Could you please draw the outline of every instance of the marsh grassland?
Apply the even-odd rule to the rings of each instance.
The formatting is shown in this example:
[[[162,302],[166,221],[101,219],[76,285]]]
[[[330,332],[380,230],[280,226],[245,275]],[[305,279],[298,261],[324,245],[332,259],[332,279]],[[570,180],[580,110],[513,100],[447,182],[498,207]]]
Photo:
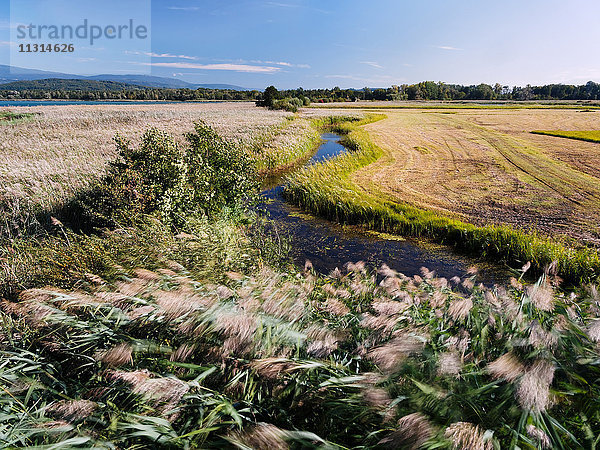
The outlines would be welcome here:
[[[11,118],[0,124],[3,133],[0,200],[5,224],[0,239],[0,446],[8,448],[73,448],[406,449],[596,448],[600,439],[600,389],[599,384],[600,300],[594,276],[600,268],[596,248],[597,144],[529,133],[534,129],[597,130],[596,115],[554,110],[422,110],[350,111],[310,109],[294,115],[241,104],[66,106],[26,109],[36,115]],[[350,261],[327,274],[316,273],[310,262],[295,268],[286,256],[285,238],[255,210],[260,174],[280,170],[310,155],[322,130],[339,132],[348,151],[332,160],[295,171],[288,176],[286,195],[312,213],[402,235],[422,236],[519,263],[508,285],[487,287],[478,283],[476,267],[447,280],[423,267],[419,275],[405,276],[384,264],[377,268]],[[565,291],[563,277],[573,282]]]
[[[292,114],[279,111],[260,110],[251,103],[195,103],[189,104],[127,105],[81,105],[16,108],[22,113],[34,113],[33,117],[26,121],[12,121],[0,124],[3,136],[0,146],[3,162],[0,168],[0,199],[15,199],[25,202],[33,201],[45,208],[52,208],[99,179],[106,169],[107,163],[117,156],[113,139],[117,134],[136,142],[147,128],[156,127],[172,135],[177,140],[183,140],[183,134],[192,130],[194,121],[203,120],[225,138],[251,151],[256,149],[259,161],[267,161],[271,153],[284,162],[288,155],[286,151],[295,146],[288,143],[288,139],[300,140],[297,135],[308,130],[302,122],[294,123]],[[262,149],[264,143],[268,143],[270,151]],[[280,137],[281,130],[288,130]],[[272,143],[276,135],[278,140]]]
[[[535,130],[531,133],[536,134],[545,135],[573,139],[597,143],[600,142],[600,130],[583,131],[585,130],[575,131],[549,130]]]

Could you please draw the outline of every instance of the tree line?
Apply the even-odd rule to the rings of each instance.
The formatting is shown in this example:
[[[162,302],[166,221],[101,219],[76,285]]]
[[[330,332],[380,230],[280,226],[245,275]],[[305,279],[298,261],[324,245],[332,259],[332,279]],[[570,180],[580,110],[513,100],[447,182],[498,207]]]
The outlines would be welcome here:
[[[273,100],[278,100],[280,105],[287,105],[291,99],[299,99],[297,107],[309,102],[338,102],[378,100],[382,101],[401,100],[511,100],[516,101],[539,100],[600,100],[600,84],[591,81],[583,85],[552,84],[541,86],[510,87],[498,83],[492,86],[487,84],[469,85],[448,84],[440,82],[426,81],[414,84],[395,85],[385,88],[342,89],[338,87],[330,89],[306,89],[300,88],[277,91],[274,98],[271,86],[264,91],[200,88],[196,89],[182,88],[163,88],[136,86],[116,83],[109,85],[77,83],[59,85],[54,88],[50,85],[44,84],[32,88],[30,84],[20,87],[14,83],[0,87],[0,99],[8,100],[31,99],[97,100],[159,100],[176,101],[221,100],[256,101],[266,106]],[[80,80],[68,80],[75,82]]]
[[[337,86],[332,89],[314,89],[306,90],[301,88],[292,90],[282,91],[282,95],[286,97],[308,97],[314,102],[364,101],[375,100],[385,101],[400,100],[513,100],[517,101],[530,100],[600,100],[600,84],[590,81],[583,85],[552,84],[540,86],[534,86],[528,85],[524,87],[516,86],[511,87],[497,83],[493,86],[488,84],[470,85],[447,84],[442,82],[426,81],[414,84],[393,85],[387,88],[341,89]]]

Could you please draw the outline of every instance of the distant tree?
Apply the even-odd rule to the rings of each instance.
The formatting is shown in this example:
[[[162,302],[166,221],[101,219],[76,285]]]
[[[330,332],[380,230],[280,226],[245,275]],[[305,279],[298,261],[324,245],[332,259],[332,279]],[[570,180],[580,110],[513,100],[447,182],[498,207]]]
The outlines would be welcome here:
[[[366,87],[365,86],[362,90],[362,94],[363,96],[362,100],[372,100],[372,92],[370,88]]]
[[[278,90],[273,86],[271,85],[265,89],[262,99],[262,106],[272,107],[275,101],[276,100],[280,99],[280,94]]]
[[[482,83],[475,88],[473,92],[473,99],[484,100],[490,100],[495,98],[495,96],[494,91],[490,85],[484,84]]]
[[[496,98],[499,98],[502,94],[502,85],[498,83],[495,83],[493,90]]]
[[[532,87],[528,84],[525,88],[522,88],[520,95],[520,100],[532,100],[534,95]]]
[[[410,100],[417,100],[422,98],[420,90],[418,85],[408,85],[406,89],[407,99]]]

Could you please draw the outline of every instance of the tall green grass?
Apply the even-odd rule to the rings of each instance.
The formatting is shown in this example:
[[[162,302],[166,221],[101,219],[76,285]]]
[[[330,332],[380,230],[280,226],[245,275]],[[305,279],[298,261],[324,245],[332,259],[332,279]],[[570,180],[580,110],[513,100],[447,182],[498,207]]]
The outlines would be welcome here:
[[[600,143],[600,130],[580,131],[573,131],[551,130],[535,130],[530,133],[535,134],[566,138],[585,141],[591,142]]]
[[[322,125],[344,135],[342,142],[350,151],[331,160],[301,169],[286,178],[285,194],[288,199],[313,213],[339,222],[362,225],[380,231],[418,237],[425,237],[470,252],[494,258],[503,258],[512,264],[530,261],[538,271],[555,261],[561,276],[573,282],[582,282],[597,278],[600,273],[600,256],[596,250],[588,248],[575,248],[532,232],[526,232],[502,225],[477,226],[400,202],[391,202],[367,193],[351,181],[350,176],[355,171],[372,163],[384,155],[382,149],[375,145],[366,131],[360,128],[366,121],[331,119],[322,121]],[[367,121],[380,120],[384,115],[369,116]]]
[[[0,124],[5,124],[9,123],[12,124],[27,121],[35,117],[38,113],[17,113],[7,110],[3,110],[5,111],[0,111]]]
[[[309,121],[301,119],[297,116],[292,116],[285,122],[258,139],[249,150],[256,160],[256,164],[257,168],[261,174],[270,174],[280,172],[296,164],[306,158],[317,148],[321,141],[320,136],[316,128],[312,126]]]
[[[266,267],[249,275],[231,272],[221,285],[198,281],[184,267],[173,264],[155,271],[114,269],[121,275],[113,283],[91,274],[70,291],[49,287],[22,291],[17,301],[0,301],[0,447],[5,448],[142,448],[341,449],[422,448],[435,449],[593,448],[600,439],[600,392],[597,347],[600,337],[596,292],[573,301],[551,287],[557,281],[550,273],[528,288],[515,279],[512,287],[491,289],[475,286],[475,276],[448,281],[423,268],[421,276],[407,277],[383,265],[376,275],[359,262],[324,277],[310,271],[278,273]]]

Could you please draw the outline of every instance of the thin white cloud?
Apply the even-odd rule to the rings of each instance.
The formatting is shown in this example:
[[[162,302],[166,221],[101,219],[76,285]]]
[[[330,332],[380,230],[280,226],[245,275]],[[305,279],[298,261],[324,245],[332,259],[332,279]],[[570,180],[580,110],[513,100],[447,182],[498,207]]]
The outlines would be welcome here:
[[[375,68],[382,69],[383,69],[383,66],[382,66],[376,62],[368,61],[362,61],[359,63],[363,64],[368,65]]]
[[[461,48],[453,47],[454,46],[440,45],[442,46],[437,46],[438,49],[440,49],[452,51],[462,50]]]
[[[150,56],[156,58],[175,58],[193,60],[197,60],[198,58],[193,56],[183,55],[181,54],[179,55],[167,53],[160,53],[148,52],[144,52],[145,55]]]
[[[205,75],[197,72],[176,72],[171,75],[174,77],[182,77],[188,75],[192,75],[196,77],[200,76],[204,76]]]
[[[293,67],[306,69],[311,67],[310,65],[306,64],[296,64],[288,62],[282,61],[275,61],[265,60],[267,61],[259,60],[251,60],[250,63],[261,64],[275,65],[280,66],[293,68]],[[245,62],[247,61],[241,60],[236,60],[239,62]]]
[[[194,56],[190,56],[181,54],[177,55],[178,54],[164,53],[147,52],[129,51],[125,51],[125,55],[126,54],[142,55],[157,58],[175,58],[193,60],[198,60],[198,58]]]
[[[280,61],[273,61],[265,60],[267,61],[261,60],[251,60],[247,62],[258,64],[269,64],[282,66],[289,67],[293,67],[293,64],[288,62]],[[236,60],[236,62],[244,63],[248,61],[242,60]]]
[[[170,6],[166,8],[171,10],[190,11],[198,11],[202,9],[201,7],[187,6],[182,7],[176,6]]]
[[[357,77],[349,75],[325,75],[325,78],[332,78],[347,79],[358,80],[362,80],[362,78]]]
[[[10,46],[14,44],[10,41],[0,41],[0,46]]]
[[[331,14],[331,11],[326,10],[318,8],[310,7],[300,4],[287,3],[279,2],[267,1],[269,2],[264,2],[263,6],[272,7],[287,8],[289,9],[302,7],[314,12],[317,12],[323,14]]]
[[[296,4],[282,3],[278,2],[274,2],[268,1],[270,2],[265,2],[265,5],[278,7],[289,8],[297,8],[301,5]]]
[[[274,73],[280,71],[281,67],[267,66],[258,66],[243,64],[231,64],[227,63],[219,64],[198,64],[194,63],[172,62],[173,63],[165,62],[163,63],[149,63],[145,64],[157,67],[165,67],[185,69],[214,70],[231,71],[251,73]]]
[[[191,69],[214,70],[223,70],[253,73],[272,73],[281,71],[284,68],[300,68],[307,69],[311,67],[309,64],[296,64],[284,61],[258,60],[246,60],[238,59],[236,60],[216,60],[220,62],[204,64],[181,62],[162,62],[146,63],[149,65],[160,67],[186,68]],[[198,60],[201,58],[181,54],[144,52],[125,51],[126,54],[131,54],[149,56],[155,58],[175,58],[191,60]]]

